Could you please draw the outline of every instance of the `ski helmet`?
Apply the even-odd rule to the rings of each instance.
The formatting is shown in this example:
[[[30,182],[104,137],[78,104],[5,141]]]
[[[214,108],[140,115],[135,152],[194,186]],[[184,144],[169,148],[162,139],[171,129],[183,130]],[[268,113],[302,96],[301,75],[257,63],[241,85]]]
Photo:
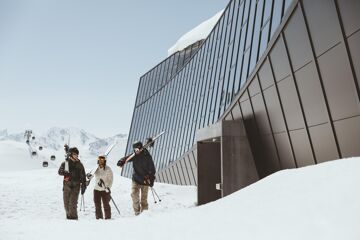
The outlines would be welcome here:
[[[132,146],[134,150],[136,148],[140,149],[144,146],[143,145],[141,141],[135,141]]]
[[[79,155],[79,150],[75,147],[71,148],[70,147],[68,151],[70,154],[74,154],[72,153]]]

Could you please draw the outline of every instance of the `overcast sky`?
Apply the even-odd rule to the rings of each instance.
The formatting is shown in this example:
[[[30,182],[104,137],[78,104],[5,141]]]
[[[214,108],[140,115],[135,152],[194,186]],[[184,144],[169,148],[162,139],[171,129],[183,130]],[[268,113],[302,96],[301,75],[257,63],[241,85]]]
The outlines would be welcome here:
[[[137,1],[103,0],[0,0],[0,129],[6,129],[10,132],[22,131],[27,128],[42,132],[53,126],[82,128],[100,137],[112,136],[118,133],[128,133],[130,126],[138,84],[139,77],[167,57],[167,50],[186,32],[227,6],[228,0],[184,0],[180,1],[160,0],[141,0]]]

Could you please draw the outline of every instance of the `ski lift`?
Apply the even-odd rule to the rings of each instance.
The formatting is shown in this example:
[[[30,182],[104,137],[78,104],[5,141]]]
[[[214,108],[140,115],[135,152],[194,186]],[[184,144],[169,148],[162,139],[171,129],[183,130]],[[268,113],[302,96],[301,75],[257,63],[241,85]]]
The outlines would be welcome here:
[[[35,140],[35,136],[32,136],[32,140]]]
[[[37,154],[36,150],[35,152],[34,150],[32,153],[32,156],[36,156]]]
[[[53,161],[56,159],[55,155],[51,155],[50,159]]]
[[[43,148],[42,146],[39,146],[39,147],[40,152]]]
[[[48,162],[47,161],[43,161],[42,166],[44,167],[48,167]]]

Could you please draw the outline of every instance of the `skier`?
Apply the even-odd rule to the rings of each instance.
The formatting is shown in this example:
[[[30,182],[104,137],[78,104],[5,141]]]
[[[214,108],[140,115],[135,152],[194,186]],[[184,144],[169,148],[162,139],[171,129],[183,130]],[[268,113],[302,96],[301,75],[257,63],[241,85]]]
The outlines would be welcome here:
[[[65,145],[65,149],[67,153],[66,161],[62,163],[58,171],[59,175],[64,176],[63,185],[63,196],[64,206],[66,213],[66,219],[76,220],[78,219],[77,206],[80,189],[81,187],[81,194],[84,195],[86,188],[86,177],[84,167],[78,158],[79,152],[78,148],[67,148],[67,145]]]
[[[152,157],[146,148],[143,148],[142,142],[138,141],[133,143],[133,147],[135,155],[132,159],[127,162],[133,162],[133,168],[134,172],[132,178],[132,191],[131,195],[133,203],[133,207],[135,215],[139,215],[143,210],[148,210],[148,205],[147,198],[148,194],[149,186],[152,187],[154,183],[155,177],[155,172],[156,174],[154,163]],[[127,156],[119,160],[117,165],[121,167],[126,163]]]
[[[98,157],[98,167],[94,174],[96,179],[95,183],[94,192],[94,197],[95,211],[96,219],[103,219],[103,214],[101,204],[101,200],[103,204],[105,219],[111,219],[111,215],[110,200],[111,198],[110,193],[110,189],[112,185],[113,181],[113,173],[110,167],[106,165],[106,160],[105,156],[102,155]]]

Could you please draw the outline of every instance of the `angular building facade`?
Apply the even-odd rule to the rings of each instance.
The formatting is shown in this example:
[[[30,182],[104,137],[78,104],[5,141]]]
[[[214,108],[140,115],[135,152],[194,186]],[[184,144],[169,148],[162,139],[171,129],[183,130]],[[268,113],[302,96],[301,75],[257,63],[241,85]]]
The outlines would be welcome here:
[[[206,202],[226,195],[279,170],[300,167],[352,156],[360,156],[360,47],[360,1],[352,0],[231,0],[225,9],[222,16],[206,39],[180,52],[175,53],[141,77],[126,152],[131,153],[131,142],[166,131],[151,150],[157,170],[157,181],[185,185],[198,185],[200,198]],[[130,164],[123,169],[122,176],[131,177],[132,169]]]

